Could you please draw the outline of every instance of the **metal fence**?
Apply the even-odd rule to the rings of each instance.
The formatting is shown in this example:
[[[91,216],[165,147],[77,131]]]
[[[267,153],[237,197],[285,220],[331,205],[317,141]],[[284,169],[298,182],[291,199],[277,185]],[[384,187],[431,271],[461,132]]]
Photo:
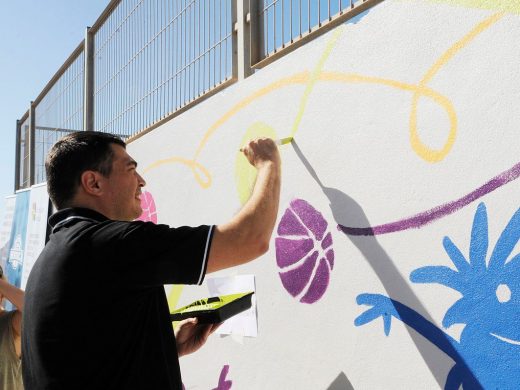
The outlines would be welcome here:
[[[81,44],[69,58],[64,69],[59,76],[38,100],[34,102],[34,160],[35,168],[34,173],[35,177],[32,184],[45,181],[45,169],[44,164],[46,155],[51,146],[60,138],[69,132],[83,130],[84,104],[83,100],[84,90],[84,52]]]
[[[40,94],[17,124],[15,189],[25,188],[33,184],[45,181],[44,161],[49,148],[62,136],[72,131],[82,130],[107,132],[126,138],[136,138],[149,131],[231,84],[252,74],[254,68],[261,68],[319,35],[357,15],[384,0],[124,0],[112,0],[92,27],[87,29],[84,39]]]
[[[257,68],[261,68],[292,51],[320,35],[369,9],[383,0],[263,0],[250,2],[254,7],[251,11],[257,16],[252,19],[254,40],[258,43],[252,47],[251,66]]]
[[[186,0],[182,1],[158,0],[152,1],[131,0],[123,1],[94,33],[94,73],[94,130],[116,134],[127,137],[133,135],[190,104],[210,91],[232,79],[232,23],[231,0]]]
[[[30,131],[29,116],[28,113],[18,121],[17,125],[16,140],[17,144],[16,153],[16,164],[17,168],[15,174],[15,189],[22,188],[26,188],[30,186],[30,174],[29,170],[30,164],[29,141]]]

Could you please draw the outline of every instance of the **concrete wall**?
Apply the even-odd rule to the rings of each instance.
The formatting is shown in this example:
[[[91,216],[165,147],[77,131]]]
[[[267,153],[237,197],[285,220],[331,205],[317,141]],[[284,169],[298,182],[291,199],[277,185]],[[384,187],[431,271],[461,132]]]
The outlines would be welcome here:
[[[255,177],[237,150],[250,136],[295,137],[295,144],[282,146],[283,170],[282,201],[270,251],[258,261],[216,275],[255,274],[258,326],[257,338],[213,337],[201,351],[180,360],[186,389],[403,389],[474,388],[476,380],[487,388],[520,388],[520,245],[520,182],[520,114],[520,1],[386,1],[355,20],[317,39],[130,144],[129,151],[138,161],[153,200],[158,222],[177,225],[225,222],[240,208]],[[209,294],[206,287],[168,288],[171,304],[178,307]]]

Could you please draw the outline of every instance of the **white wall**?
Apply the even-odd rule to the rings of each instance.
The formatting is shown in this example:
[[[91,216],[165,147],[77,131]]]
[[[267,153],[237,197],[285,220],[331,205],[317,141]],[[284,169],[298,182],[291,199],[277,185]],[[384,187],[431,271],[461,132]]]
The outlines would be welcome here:
[[[130,144],[128,150],[137,160],[156,203],[158,221],[176,226],[226,222],[240,207],[247,174],[237,152],[244,138],[254,133],[281,137],[295,135],[296,145],[282,145],[283,171],[282,201],[276,229],[288,222],[282,218],[293,199],[306,200],[324,219],[331,234],[335,262],[328,281],[320,276],[316,283],[323,294],[313,303],[304,303],[290,295],[281,281],[277,260],[283,260],[278,232],[274,233],[270,251],[257,261],[217,275],[252,274],[256,276],[259,333],[257,338],[213,337],[201,351],[180,360],[186,389],[216,389],[223,366],[230,366],[226,377],[235,389],[443,389],[452,368],[453,389],[464,380],[467,388],[472,388],[467,366],[485,388],[520,388],[520,272],[519,258],[504,267],[499,258],[509,262],[519,252],[520,216],[505,234],[511,242],[495,245],[519,205],[519,164],[520,36],[520,5],[514,2],[483,1],[385,1],[368,12],[356,24],[348,23],[308,44]],[[448,272],[446,268],[422,269],[411,281],[411,273],[421,267],[436,266],[456,269],[442,242],[447,235],[467,260],[458,260],[459,273]],[[205,286],[184,288],[177,307],[209,294]],[[357,236],[338,230],[338,223],[347,227],[378,227],[372,235]],[[203,189],[188,165],[199,164],[212,176]],[[387,337],[380,315],[395,313]],[[374,314],[365,325],[354,321],[372,308]],[[494,249],[497,261],[485,266],[484,257],[489,260]],[[479,217],[471,234],[477,208]],[[291,282],[302,281],[303,272]]]

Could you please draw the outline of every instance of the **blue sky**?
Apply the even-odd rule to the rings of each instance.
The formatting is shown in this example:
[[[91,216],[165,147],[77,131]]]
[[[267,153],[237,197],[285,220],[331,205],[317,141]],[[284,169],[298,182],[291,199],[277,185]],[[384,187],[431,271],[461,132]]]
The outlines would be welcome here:
[[[1,137],[0,148],[0,221],[3,215],[5,196],[12,194],[14,186],[14,159],[16,119],[20,118],[28,108],[30,101],[34,100],[59,68],[84,37],[85,27],[93,24],[109,2],[108,0],[17,0],[15,1],[3,1],[0,16],[0,130]]]

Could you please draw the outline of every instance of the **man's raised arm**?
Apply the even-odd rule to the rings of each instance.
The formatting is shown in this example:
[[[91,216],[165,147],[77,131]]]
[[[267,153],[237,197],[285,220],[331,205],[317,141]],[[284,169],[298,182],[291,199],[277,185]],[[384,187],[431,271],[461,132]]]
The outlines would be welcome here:
[[[254,259],[267,252],[271,236],[277,216],[280,194],[281,172],[281,162],[278,148],[273,140],[265,138],[261,138],[248,143],[242,150],[249,161],[258,171],[257,179],[251,197],[239,212],[227,223],[217,226],[213,236],[208,262],[207,271],[209,273],[245,263]]]

